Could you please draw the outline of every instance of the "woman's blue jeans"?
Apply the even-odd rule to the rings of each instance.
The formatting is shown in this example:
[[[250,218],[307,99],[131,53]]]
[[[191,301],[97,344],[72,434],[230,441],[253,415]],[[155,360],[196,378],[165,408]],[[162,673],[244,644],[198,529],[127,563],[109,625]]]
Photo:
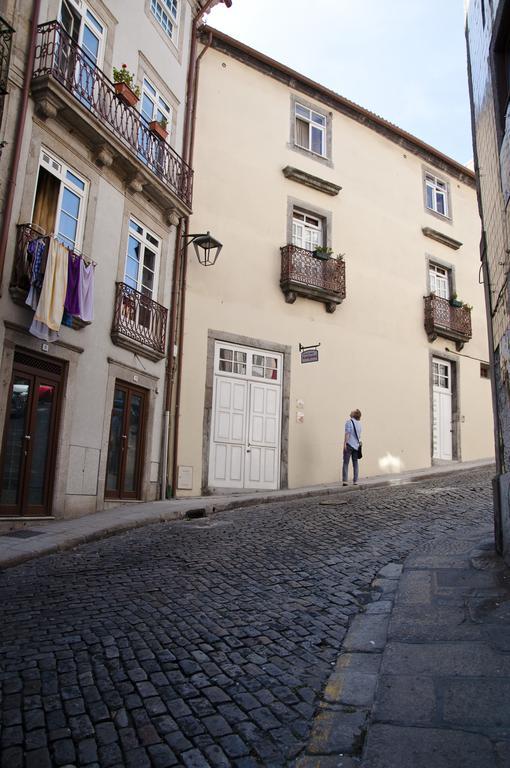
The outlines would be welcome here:
[[[352,448],[349,444],[343,452],[342,482],[347,482],[348,478],[349,463],[352,458],[353,470],[353,481],[355,484],[358,480],[358,456],[357,449]]]

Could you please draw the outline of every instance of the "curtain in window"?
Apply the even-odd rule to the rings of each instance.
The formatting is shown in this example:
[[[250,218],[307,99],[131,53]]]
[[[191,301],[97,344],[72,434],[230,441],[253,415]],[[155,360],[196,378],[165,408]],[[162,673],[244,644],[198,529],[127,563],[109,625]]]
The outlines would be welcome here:
[[[59,180],[42,168],[40,168],[32,222],[46,234],[53,234],[55,225],[59,193],[60,184]]]
[[[296,144],[302,147],[309,148],[309,123],[299,119],[296,119]]]

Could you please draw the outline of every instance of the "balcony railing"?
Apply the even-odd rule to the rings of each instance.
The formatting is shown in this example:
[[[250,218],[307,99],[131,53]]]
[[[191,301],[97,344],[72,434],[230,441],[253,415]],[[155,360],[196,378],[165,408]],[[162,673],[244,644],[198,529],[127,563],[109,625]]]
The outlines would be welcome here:
[[[425,307],[425,327],[429,340],[432,341],[439,336],[455,341],[457,350],[461,349],[472,336],[471,319],[471,311],[469,307],[463,306],[458,307],[452,306],[449,300],[432,294],[424,297]]]
[[[107,127],[136,157],[147,168],[189,208],[191,208],[193,171],[172,148],[150,130],[148,123],[137,110],[121,101],[116,94],[114,85],[89,57],[72,39],[58,22],[54,21],[39,26],[35,54],[34,81],[50,76],[60,83],[79,103]]]
[[[281,248],[281,275],[280,284],[287,303],[294,303],[298,295],[323,302],[328,312],[333,313],[338,305],[342,302],[346,295],[345,265],[344,261],[333,258],[321,259],[314,256],[312,251],[306,250],[293,245],[287,245]]]
[[[9,67],[12,43],[12,38],[14,31],[0,16],[0,96],[7,94],[7,87]]]
[[[118,282],[116,286],[116,296],[111,335],[112,339],[117,345],[122,346],[152,359],[158,360],[165,356],[165,344],[167,317],[167,309],[153,300],[122,282]]]

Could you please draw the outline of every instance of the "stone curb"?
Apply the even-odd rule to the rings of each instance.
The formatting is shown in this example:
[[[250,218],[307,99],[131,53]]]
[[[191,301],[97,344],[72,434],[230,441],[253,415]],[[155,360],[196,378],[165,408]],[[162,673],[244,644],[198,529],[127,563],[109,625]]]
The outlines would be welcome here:
[[[403,566],[397,563],[390,563],[381,569],[371,584],[372,600],[352,620],[344,640],[341,653],[325,687],[313,722],[311,736],[303,753],[294,764],[294,768],[352,768],[361,764],[361,756],[369,718],[374,703],[379,676],[379,670],[387,639],[387,632],[396,593]]]

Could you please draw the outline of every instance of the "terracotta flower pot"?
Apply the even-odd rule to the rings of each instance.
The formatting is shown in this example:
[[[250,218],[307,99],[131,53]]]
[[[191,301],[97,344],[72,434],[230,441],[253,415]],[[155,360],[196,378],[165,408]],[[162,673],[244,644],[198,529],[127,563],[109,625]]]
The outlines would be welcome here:
[[[158,121],[150,121],[149,126],[150,130],[155,134],[162,140],[165,141],[168,135],[168,131],[164,128],[162,126]]]
[[[135,93],[125,82],[114,83],[116,95],[127,105],[130,106],[135,106],[139,99]]]

